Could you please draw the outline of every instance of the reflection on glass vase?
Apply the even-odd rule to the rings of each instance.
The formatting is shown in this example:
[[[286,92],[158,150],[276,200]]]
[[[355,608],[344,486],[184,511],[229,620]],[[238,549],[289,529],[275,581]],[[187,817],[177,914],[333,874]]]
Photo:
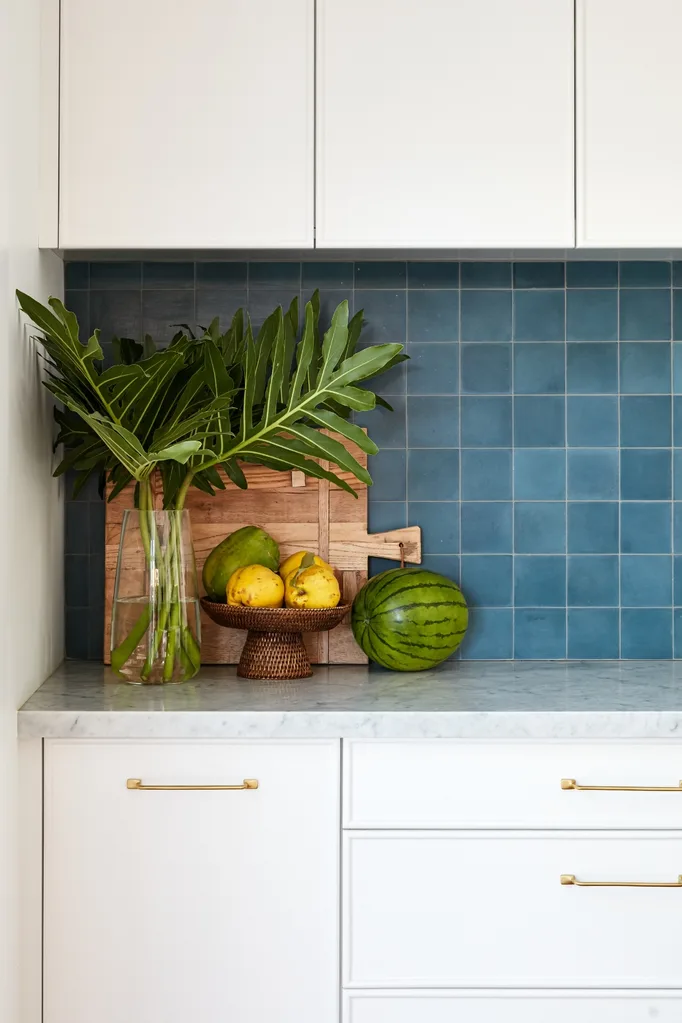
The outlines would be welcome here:
[[[111,644],[111,665],[115,672],[129,682],[138,684],[177,683],[194,676],[200,667],[200,610],[196,568],[189,511],[159,511],[125,510],[123,520],[112,609]]]

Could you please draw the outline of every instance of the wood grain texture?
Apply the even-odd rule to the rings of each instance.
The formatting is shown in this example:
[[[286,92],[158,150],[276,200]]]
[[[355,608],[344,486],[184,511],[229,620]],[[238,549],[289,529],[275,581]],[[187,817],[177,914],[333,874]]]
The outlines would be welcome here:
[[[325,481],[303,477],[297,472],[277,472],[261,466],[242,463],[241,467],[248,481],[248,491],[239,490],[226,480],[227,489],[211,497],[193,489],[189,492],[185,508],[191,512],[192,530],[199,576],[205,559],[214,547],[230,533],[246,525],[260,525],[279,543],[282,560],[303,548],[318,554],[333,565],[342,587],[342,601],[350,603],[367,579],[368,557],[375,556],[400,562],[400,543],[404,543],[405,561],[421,563],[421,531],[417,526],[374,534],[368,534],[367,487],[345,472],[337,473],[356,487],[357,499]],[[111,610],[123,512],[132,505],[132,488],[128,488],[106,506],[105,569],[105,662],[109,663]],[[330,633],[305,634],[305,642],[312,663],[363,664],[367,659],[353,639],[350,623],[348,619]],[[202,662],[206,664],[237,664],[245,639],[245,633],[216,626],[202,611]],[[334,434],[342,441],[364,467],[368,457],[353,444]]]

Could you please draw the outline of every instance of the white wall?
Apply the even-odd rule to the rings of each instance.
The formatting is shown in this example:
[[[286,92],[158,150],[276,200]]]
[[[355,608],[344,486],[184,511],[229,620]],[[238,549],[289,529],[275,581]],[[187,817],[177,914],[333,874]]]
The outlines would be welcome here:
[[[14,294],[16,286],[44,300],[48,294],[62,294],[62,263],[52,253],[38,253],[39,180],[40,0],[0,0],[0,652],[0,918],[0,1020],[4,1023],[19,1023],[19,869],[18,838],[21,808],[17,793],[18,755],[16,735],[16,709],[62,658],[62,553],[63,520],[61,488],[51,477],[51,413],[46,393],[39,385],[36,354],[21,325]]]

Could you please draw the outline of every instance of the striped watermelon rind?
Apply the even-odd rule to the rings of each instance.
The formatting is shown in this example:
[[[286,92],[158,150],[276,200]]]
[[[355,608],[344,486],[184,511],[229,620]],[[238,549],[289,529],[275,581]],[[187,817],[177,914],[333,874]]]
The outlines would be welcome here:
[[[355,640],[371,660],[391,670],[414,671],[435,667],[454,653],[465,635],[468,623],[468,608],[462,592],[454,581],[428,570],[416,568],[392,569],[375,576],[360,590],[353,603],[351,623]]]

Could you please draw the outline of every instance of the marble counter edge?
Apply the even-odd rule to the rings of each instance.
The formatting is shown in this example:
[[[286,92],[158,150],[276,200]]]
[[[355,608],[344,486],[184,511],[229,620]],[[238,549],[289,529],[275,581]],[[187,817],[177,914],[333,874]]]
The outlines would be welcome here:
[[[54,738],[104,739],[189,739],[276,738],[302,739],[331,738],[400,738],[497,739],[682,739],[682,711],[555,710],[545,711],[315,711],[311,710],[267,711],[127,711],[107,710],[89,711],[25,710],[18,713],[18,736],[23,739]]]

